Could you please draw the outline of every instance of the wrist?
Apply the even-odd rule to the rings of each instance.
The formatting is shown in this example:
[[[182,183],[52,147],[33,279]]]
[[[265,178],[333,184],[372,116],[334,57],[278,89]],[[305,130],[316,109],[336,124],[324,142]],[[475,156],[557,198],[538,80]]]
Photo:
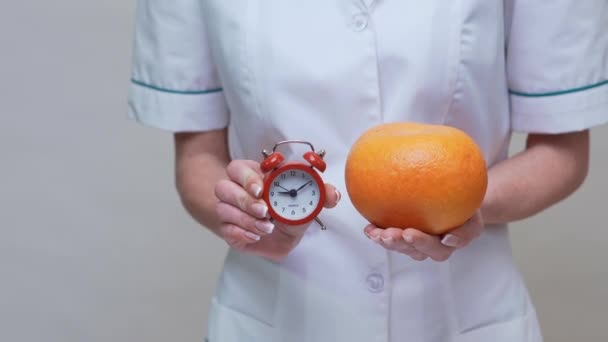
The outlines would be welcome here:
[[[508,223],[508,219],[504,215],[505,210],[504,210],[502,201],[500,197],[500,193],[496,186],[496,178],[492,175],[493,173],[491,169],[488,173],[488,185],[485,196],[479,209],[485,224],[501,224]]]
[[[480,208],[479,209],[481,215],[485,224],[497,224],[506,223],[499,215],[499,210],[497,210],[494,201],[490,196],[486,195]]]
[[[222,179],[227,179],[226,170],[225,165],[217,160],[202,158],[199,160],[184,161],[178,164],[176,170],[176,188],[183,207],[197,222],[213,231],[217,230],[221,223],[216,212],[216,207],[219,201],[215,193],[215,185]]]

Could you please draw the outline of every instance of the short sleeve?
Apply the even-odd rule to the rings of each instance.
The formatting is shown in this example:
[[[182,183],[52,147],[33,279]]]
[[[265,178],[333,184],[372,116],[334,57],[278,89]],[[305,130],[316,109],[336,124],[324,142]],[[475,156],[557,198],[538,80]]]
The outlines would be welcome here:
[[[145,125],[174,132],[183,131],[205,131],[224,128],[228,125],[229,115],[222,88],[209,50],[201,0],[138,0],[137,5],[131,82],[129,92],[129,107],[128,116]]]
[[[556,0],[544,1],[512,0],[510,11],[510,26],[507,39],[507,63],[508,85],[510,90],[511,124],[514,131],[533,133],[558,133],[582,130],[608,122],[608,0]]]

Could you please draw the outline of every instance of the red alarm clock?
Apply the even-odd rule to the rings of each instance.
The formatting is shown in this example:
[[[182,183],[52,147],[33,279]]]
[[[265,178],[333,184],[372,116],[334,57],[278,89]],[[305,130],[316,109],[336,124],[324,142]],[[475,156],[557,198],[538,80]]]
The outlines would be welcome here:
[[[262,172],[265,172],[263,198],[268,206],[270,215],[272,219],[287,225],[301,225],[314,220],[325,230],[325,226],[317,216],[324,207],[326,196],[325,185],[318,172],[325,172],[326,164],[323,158],[325,154],[324,150],[316,151],[311,143],[299,140],[286,140],[275,144],[271,153],[263,149],[262,153],[265,158],[260,165]],[[304,144],[309,146],[311,150],[304,153],[303,158],[306,162],[294,161],[286,161],[282,153],[276,151],[277,147],[285,144]]]

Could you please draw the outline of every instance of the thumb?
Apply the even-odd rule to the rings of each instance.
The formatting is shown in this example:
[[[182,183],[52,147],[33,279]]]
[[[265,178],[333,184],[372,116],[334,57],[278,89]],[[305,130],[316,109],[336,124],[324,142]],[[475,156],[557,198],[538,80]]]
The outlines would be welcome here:
[[[336,206],[339,202],[341,198],[341,194],[338,189],[334,186],[330,184],[325,184],[326,194],[326,198],[324,206],[326,208],[332,208]]]

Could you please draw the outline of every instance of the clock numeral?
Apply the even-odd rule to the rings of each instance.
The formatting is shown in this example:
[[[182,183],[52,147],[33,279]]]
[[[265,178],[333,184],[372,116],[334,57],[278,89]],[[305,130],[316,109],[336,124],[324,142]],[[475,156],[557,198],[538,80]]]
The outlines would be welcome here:
[[[277,181],[275,181],[274,184],[274,186],[280,186],[280,183]]]
[[[290,175],[292,176],[296,176],[296,171],[290,171]]]
[[[304,213],[306,213],[306,209],[304,206],[302,209],[303,214]]]
[[[311,200],[309,204],[309,205],[313,206],[313,202]]]
[[[312,196],[315,196],[316,195],[316,191],[314,189],[312,192]]]
[[[273,203],[275,207],[278,205],[277,201],[273,201],[275,202]]]
[[[274,192],[269,193],[272,195],[270,196],[274,196]]]
[[[302,178],[306,178],[306,175],[303,171],[302,174]]]
[[[281,179],[286,179],[286,174],[281,174]]]
[[[285,212],[285,207],[283,207],[282,210],[282,212]]]
[[[293,209],[291,213],[293,215],[295,215],[295,211]]]

